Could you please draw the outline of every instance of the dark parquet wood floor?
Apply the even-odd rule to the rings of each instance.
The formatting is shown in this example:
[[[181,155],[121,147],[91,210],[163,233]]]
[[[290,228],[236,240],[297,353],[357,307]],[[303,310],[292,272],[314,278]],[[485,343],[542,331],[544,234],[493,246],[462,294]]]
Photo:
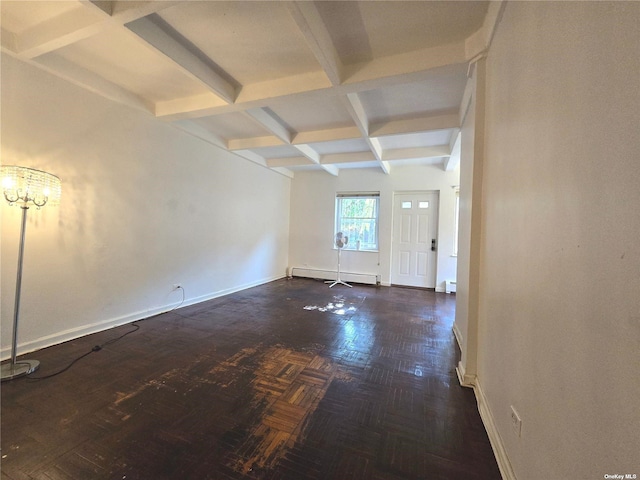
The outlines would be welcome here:
[[[500,475],[471,390],[459,386],[454,369],[458,355],[452,329],[455,301],[453,296],[415,289],[363,286],[329,288],[322,282],[305,279],[282,280],[138,322],[140,329],[114,342],[105,344],[136,327],[126,325],[32,353],[43,365],[33,376],[43,376],[55,372],[96,345],[105,345],[57,376],[39,381],[23,378],[1,384],[1,423],[2,479],[129,479],[338,479],[400,480],[405,479],[500,479]]]

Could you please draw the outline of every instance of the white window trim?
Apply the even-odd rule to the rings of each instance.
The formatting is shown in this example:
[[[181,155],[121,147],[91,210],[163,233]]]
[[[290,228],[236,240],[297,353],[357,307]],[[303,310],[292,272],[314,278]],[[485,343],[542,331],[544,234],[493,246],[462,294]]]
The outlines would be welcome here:
[[[340,205],[341,199],[366,198],[372,198],[376,199],[375,217],[370,217],[375,219],[375,229],[376,247],[374,248],[363,249],[363,248],[358,249],[355,242],[350,241],[343,249],[344,250],[355,252],[374,253],[378,253],[380,240],[379,235],[380,192],[338,192],[335,197],[335,203],[334,234],[340,231]],[[333,249],[336,250],[336,246],[334,242]]]

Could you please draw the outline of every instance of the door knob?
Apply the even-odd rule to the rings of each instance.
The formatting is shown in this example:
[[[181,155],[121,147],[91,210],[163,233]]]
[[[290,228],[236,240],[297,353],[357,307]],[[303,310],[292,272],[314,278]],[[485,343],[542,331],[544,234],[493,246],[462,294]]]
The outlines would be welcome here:
[[[431,242],[431,251],[436,251],[436,239],[432,239]]]

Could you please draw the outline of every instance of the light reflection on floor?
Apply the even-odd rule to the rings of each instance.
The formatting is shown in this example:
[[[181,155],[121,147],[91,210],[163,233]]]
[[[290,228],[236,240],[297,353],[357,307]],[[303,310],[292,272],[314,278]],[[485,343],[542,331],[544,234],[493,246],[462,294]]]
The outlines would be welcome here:
[[[302,308],[309,311],[316,310],[322,312],[329,312],[338,315],[352,314],[356,312],[357,308],[352,304],[348,306],[346,305],[345,300],[343,296],[334,296],[333,298],[334,302],[330,302],[323,306],[315,305],[308,305]]]

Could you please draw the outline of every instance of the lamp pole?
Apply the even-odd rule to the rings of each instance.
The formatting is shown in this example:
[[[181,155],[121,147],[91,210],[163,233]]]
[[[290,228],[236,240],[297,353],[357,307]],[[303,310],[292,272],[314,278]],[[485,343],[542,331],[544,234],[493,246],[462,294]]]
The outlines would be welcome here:
[[[59,178],[46,172],[25,167],[13,166],[0,166],[3,193],[6,200],[10,205],[18,204],[22,211],[15,294],[11,354],[11,361],[1,365],[0,372],[0,379],[4,381],[32,373],[39,367],[40,362],[36,360],[17,360],[17,345],[21,290],[27,211],[31,203],[39,209],[47,204],[57,204],[59,200],[61,191]]]
[[[34,372],[39,366],[39,360],[22,360],[17,363],[17,340],[20,302],[24,248],[26,224],[27,212],[29,208],[27,205],[21,205],[22,212],[21,221],[21,228],[18,257],[14,310],[12,340],[11,363],[2,365],[1,380],[3,381],[11,379]]]

